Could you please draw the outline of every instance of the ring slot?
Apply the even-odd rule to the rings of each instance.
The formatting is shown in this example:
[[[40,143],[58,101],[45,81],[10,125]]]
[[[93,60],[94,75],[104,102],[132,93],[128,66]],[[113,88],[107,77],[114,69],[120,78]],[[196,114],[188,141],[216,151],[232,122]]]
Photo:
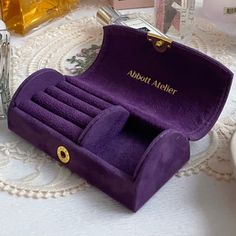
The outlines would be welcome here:
[[[92,117],[94,117],[100,113],[101,111],[100,109],[93,106],[77,98],[58,88],[54,86],[52,86],[45,90],[46,93],[51,96],[68,105],[69,106],[74,108]]]
[[[32,97],[32,101],[36,102],[37,104],[54,113],[68,120],[78,126],[83,128],[84,127],[91,121],[92,117],[89,116],[65,104],[52,97],[47,94],[43,92],[40,92],[38,93]]]
[[[89,93],[84,91],[77,87],[67,82],[63,81],[59,83],[58,82],[57,87],[66,92],[80,99],[85,102],[89,103],[89,104],[94,106],[98,108],[103,110],[111,106],[111,104]]]
[[[82,133],[82,129],[69,121],[49,111],[37,104],[32,101],[25,101],[24,103],[20,103],[18,107],[18,108],[50,127],[75,142],[78,138],[81,133]]]

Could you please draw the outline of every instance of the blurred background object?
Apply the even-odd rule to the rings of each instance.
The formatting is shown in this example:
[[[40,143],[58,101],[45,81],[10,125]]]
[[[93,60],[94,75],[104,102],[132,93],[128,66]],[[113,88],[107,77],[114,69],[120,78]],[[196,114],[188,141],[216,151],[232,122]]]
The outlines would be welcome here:
[[[154,5],[154,0],[110,0],[111,5],[116,9],[123,9],[138,8],[153,7]]]
[[[168,37],[161,32],[145,20],[139,17],[131,18],[131,15],[124,15],[110,6],[106,6],[101,8],[97,11],[97,21],[103,25],[109,25],[111,24],[128,26],[129,27],[147,32],[153,33],[158,35],[164,38],[168,39]]]
[[[195,0],[155,0],[155,7],[156,27],[168,36],[176,40],[184,40],[188,39],[192,36],[193,30],[193,26],[195,6]]]
[[[231,158],[234,173],[235,179],[236,177],[236,132],[235,132],[232,137],[231,142],[231,146],[230,144],[231,148],[231,156],[232,160]]]
[[[35,27],[36,27],[42,23],[59,16],[64,14],[77,7],[79,0],[66,0],[68,1],[60,0],[31,0],[29,3],[29,0],[13,0],[15,1],[7,0],[1,0],[1,8],[3,21],[5,22],[9,30],[13,30],[17,33],[24,34]]]
[[[0,119],[2,119],[6,118],[7,114],[8,107],[10,100],[9,78],[10,58],[10,35],[8,31],[6,29],[4,22],[0,20]]]
[[[205,17],[206,17],[213,20],[223,22],[235,22],[236,24],[236,0],[204,0],[203,3],[203,10]]]

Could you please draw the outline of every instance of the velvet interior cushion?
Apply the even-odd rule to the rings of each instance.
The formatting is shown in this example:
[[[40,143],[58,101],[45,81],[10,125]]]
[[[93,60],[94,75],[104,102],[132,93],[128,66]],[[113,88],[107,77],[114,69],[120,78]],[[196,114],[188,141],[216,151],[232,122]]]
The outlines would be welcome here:
[[[99,115],[93,119],[84,131],[79,139],[81,145],[112,165],[123,171],[131,176],[133,176],[136,168],[143,156],[146,150],[153,140],[161,131],[148,126],[147,122],[143,122],[136,118],[129,116],[129,112],[125,109],[119,106],[112,106]]]
[[[42,91],[40,90],[34,94],[33,94],[31,98],[23,101],[19,103],[18,108],[44,123],[75,142],[77,142],[79,137],[82,133],[85,128],[94,117],[98,115],[104,110],[111,106],[112,104],[89,93],[62,80],[54,86],[51,86]]]

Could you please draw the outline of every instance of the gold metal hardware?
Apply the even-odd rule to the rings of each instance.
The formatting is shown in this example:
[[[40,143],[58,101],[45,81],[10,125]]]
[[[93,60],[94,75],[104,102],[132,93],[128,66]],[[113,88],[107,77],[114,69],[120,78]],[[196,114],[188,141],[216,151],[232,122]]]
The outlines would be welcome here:
[[[102,8],[98,10],[97,14],[97,18],[99,22],[103,25],[107,25],[110,24],[111,19],[112,19],[110,15],[104,10],[107,10]]]
[[[160,35],[154,34],[149,32],[148,34],[147,32],[147,39],[152,42],[152,43],[154,47],[157,51],[162,53],[166,51],[169,47],[170,49],[173,41],[169,38],[163,34],[164,35]]]
[[[70,155],[67,149],[65,149],[67,148],[63,146],[59,146],[57,149],[57,155],[59,159],[62,163],[67,164],[70,160]]]

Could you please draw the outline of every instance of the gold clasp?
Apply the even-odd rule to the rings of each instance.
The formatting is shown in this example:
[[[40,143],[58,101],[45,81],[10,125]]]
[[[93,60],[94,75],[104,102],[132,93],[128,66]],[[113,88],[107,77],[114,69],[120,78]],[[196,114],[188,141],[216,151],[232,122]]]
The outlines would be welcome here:
[[[169,47],[170,49],[173,41],[169,38],[165,36],[162,36],[148,32],[147,35],[147,39],[152,42],[152,43],[154,47],[157,51],[162,53],[166,51]]]
[[[58,158],[62,163],[67,164],[70,160],[70,155],[66,147],[62,146],[59,146],[57,149],[57,154]]]

